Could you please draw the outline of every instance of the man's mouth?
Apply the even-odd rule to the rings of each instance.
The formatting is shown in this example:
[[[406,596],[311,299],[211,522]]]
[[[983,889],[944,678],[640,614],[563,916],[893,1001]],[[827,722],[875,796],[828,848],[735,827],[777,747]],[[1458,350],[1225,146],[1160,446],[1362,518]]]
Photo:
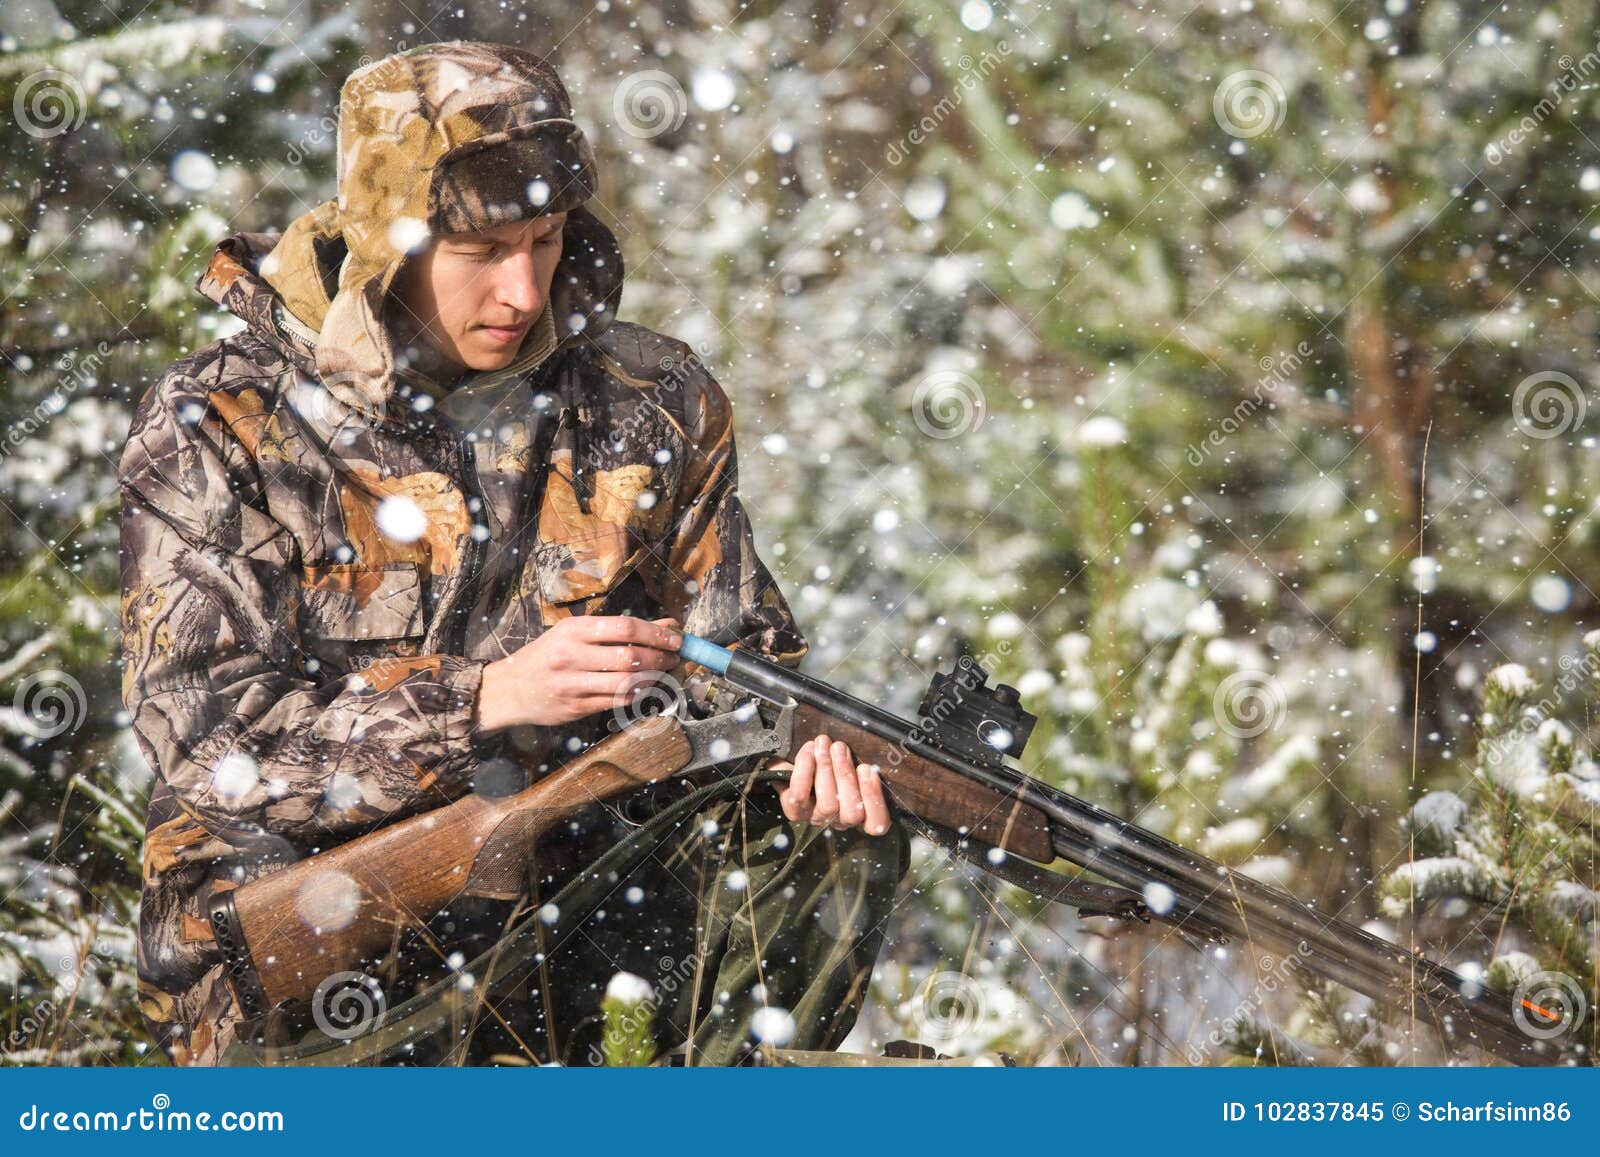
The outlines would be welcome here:
[[[514,326],[509,327],[489,325],[484,325],[477,327],[492,339],[505,344],[519,339],[524,336],[531,322],[524,322]]]

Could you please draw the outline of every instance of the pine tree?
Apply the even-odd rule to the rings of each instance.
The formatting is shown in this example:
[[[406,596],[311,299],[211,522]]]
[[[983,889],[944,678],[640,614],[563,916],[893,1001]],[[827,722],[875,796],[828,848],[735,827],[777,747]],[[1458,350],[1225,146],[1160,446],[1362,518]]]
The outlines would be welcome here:
[[[1561,720],[1573,697],[1590,698],[1600,682],[1600,632],[1590,632],[1581,657],[1561,664],[1562,674],[1549,694],[1541,697],[1539,684],[1522,665],[1509,664],[1493,669],[1486,677],[1476,756],[1459,791],[1441,788],[1421,796],[1408,819],[1414,856],[1385,878],[1382,885],[1384,915],[1412,922],[1412,930],[1450,945],[1467,960],[1466,973],[1507,992],[1564,987],[1581,997],[1573,1055],[1593,1055],[1598,1032],[1592,1014],[1584,1020],[1582,1008],[1595,1009],[1600,941],[1597,821],[1600,817],[1600,771],[1580,733]]]

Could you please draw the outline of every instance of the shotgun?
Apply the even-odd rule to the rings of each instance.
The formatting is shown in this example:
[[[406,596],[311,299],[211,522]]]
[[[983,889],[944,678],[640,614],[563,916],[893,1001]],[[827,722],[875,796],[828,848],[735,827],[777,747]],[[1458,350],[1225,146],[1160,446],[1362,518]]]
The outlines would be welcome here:
[[[966,827],[1007,852],[1043,864],[1061,858],[1147,900],[1161,922],[1202,938],[1234,940],[1277,955],[1380,1002],[1423,1013],[1449,1044],[1472,1044],[1516,1065],[1558,1064],[1579,1023],[1525,1027],[1516,997],[1467,979],[1412,950],[1407,950],[1058,789],[1006,764],[1004,756],[1019,756],[1037,718],[1020,709],[1016,689],[1003,685],[990,689],[984,669],[969,658],[959,659],[954,672],[935,674],[914,723],[763,658],[688,635],[681,653],[750,695],[797,704],[795,738],[801,741],[822,731],[848,744],[857,761],[879,762],[892,804],[920,815],[928,781],[950,774],[991,790],[1003,806],[966,820]]]
[[[461,898],[514,900],[525,894],[541,836],[585,805],[709,768],[734,778],[746,758],[763,754],[782,755],[792,750],[795,707],[770,703],[744,706],[703,720],[680,719],[675,712],[644,716],[516,794],[499,798],[472,793],[439,808],[396,822],[213,897],[207,915],[242,1011],[255,1018],[272,1009],[302,1010],[315,1004],[328,1006],[397,947],[403,934],[423,927]],[[911,790],[923,818],[954,829],[973,821],[973,831],[998,843],[1006,834],[995,814],[1003,802],[986,789],[934,766]],[[1147,916],[1138,897],[1119,888],[1048,875],[1053,901],[1076,906],[1083,915]],[[1038,832],[1020,847],[1043,854]],[[338,989],[324,988],[337,977]]]
[[[681,658],[706,668],[750,700],[704,720],[678,719],[676,712],[644,717],[586,750],[527,789],[501,800],[474,795],[386,827],[214,897],[209,916],[242,1009],[249,1015],[312,1003],[325,980],[371,967],[408,928],[421,927],[461,895],[513,900],[525,890],[540,836],[580,806],[667,779],[706,771],[724,776],[752,755],[787,756],[820,733],[844,741],[858,761],[879,763],[890,804],[988,872],[1083,914],[1162,922],[1190,941],[1239,942],[1270,953],[1379,1001],[1422,1012],[1450,1044],[1472,1044],[1515,1064],[1557,1064],[1575,1024],[1531,1034],[1521,1026],[1512,996],[1472,982],[1437,964],[1033,778],[1005,761],[1021,755],[1035,722],[1009,685],[988,686],[988,673],[969,657],[933,677],[913,722],[759,656],[685,634]],[[355,913],[338,928],[314,928],[302,918],[305,895],[333,888],[358,902],[310,906]],[[1043,868],[1059,857],[1107,882],[1071,878]]]

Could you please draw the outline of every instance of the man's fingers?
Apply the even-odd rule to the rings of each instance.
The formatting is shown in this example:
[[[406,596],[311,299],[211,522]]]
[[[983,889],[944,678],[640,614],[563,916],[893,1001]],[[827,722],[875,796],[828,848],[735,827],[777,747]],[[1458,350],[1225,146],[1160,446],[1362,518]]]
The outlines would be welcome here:
[[[834,772],[830,746],[825,735],[818,737],[807,745],[813,755],[816,765],[814,789],[815,803],[809,820],[815,826],[828,826],[837,818],[839,807],[836,776]]]
[[[620,706],[626,706],[626,701],[620,702],[616,695],[597,696],[591,695],[569,700],[567,700],[576,718],[614,711]]]
[[[603,700],[602,709],[629,705],[634,697],[645,691],[657,682],[661,672],[652,670],[621,672],[579,672],[569,676],[566,686],[569,698],[583,700]]]
[[[637,644],[599,645],[584,647],[578,661],[579,669],[601,672],[623,672],[648,670],[663,671],[670,670],[678,664],[679,660],[676,654]]]
[[[682,643],[682,630],[676,619],[666,618],[651,621],[627,615],[621,616],[583,616],[584,627],[579,628],[586,641],[603,645],[636,644],[676,654]]]
[[[670,653],[676,663],[677,653],[683,644],[683,625],[675,618],[663,618],[645,622],[645,637],[641,641],[648,645]]]
[[[839,740],[831,744],[830,755],[835,777],[838,802],[838,813],[837,822],[840,827],[847,828],[859,825],[865,817],[855,762],[848,746]]]
[[[815,775],[816,763],[812,745],[807,743],[796,753],[793,763],[793,772],[787,786],[780,794],[780,801],[784,815],[792,822],[810,822],[812,810],[812,787]]]
[[[881,769],[878,764],[865,764],[858,768],[861,796],[865,814],[865,829],[871,836],[884,835],[889,829],[889,810],[882,782]]]

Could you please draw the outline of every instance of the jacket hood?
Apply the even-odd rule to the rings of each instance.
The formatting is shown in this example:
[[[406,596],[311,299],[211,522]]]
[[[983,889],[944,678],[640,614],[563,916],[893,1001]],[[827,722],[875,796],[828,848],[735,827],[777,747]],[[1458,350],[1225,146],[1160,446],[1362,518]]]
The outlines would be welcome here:
[[[571,117],[571,100],[552,67],[531,53],[500,45],[454,42],[419,47],[375,62],[350,75],[341,91],[337,138],[337,196],[300,215],[282,234],[240,233],[222,241],[196,287],[278,345],[348,407],[381,421],[400,379],[430,389],[426,376],[409,370],[384,313],[385,300],[402,265],[437,233],[472,231],[554,212],[567,212],[562,252],[545,309],[507,368],[467,378],[472,384],[524,374],[557,349],[600,334],[614,318],[623,283],[622,255],[612,232],[584,205],[598,187],[592,148]]]

